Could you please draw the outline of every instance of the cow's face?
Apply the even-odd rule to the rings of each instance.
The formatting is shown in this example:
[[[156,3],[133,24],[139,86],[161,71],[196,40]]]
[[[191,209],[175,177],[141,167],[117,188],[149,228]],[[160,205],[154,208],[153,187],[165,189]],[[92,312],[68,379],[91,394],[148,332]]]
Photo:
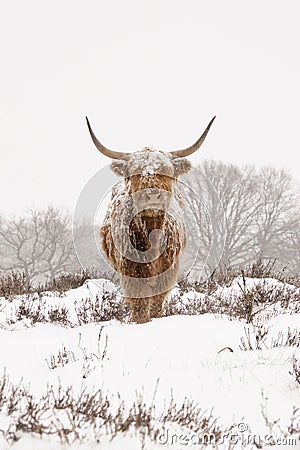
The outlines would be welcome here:
[[[160,209],[164,210],[168,206],[171,192],[178,176],[190,170],[192,164],[186,159],[162,152],[145,148],[144,150],[137,152],[126,157],[112,162],[111,168],[116,174],[124,177],[128,193],[132,195],[135,203],[138,208],[146,207]]]
[[[94,134],[87,119],[88,128],[93,141],[100,152],[114,160],[111,165],[112,170],[118,175],[124,177],[128,192],[133,196],[134,202],[138,207],[147,205],[151,208],[165,207],[169,202],[173,188],[178,176],[190,170],[192,164],[184,158],[195,152],[202,144],[215,118],[215,116],[210,122],[201,137],[192,146],[182,150],[173,151],[168,153],[147,148],[135,153],[123,153],[110,150],[103,146],[98,140]]]
[[[175,156],[164,152],[146,148],[141,151],[131,154],[121,159],[118,159],[112,162],[111,167],[114,172],[118,175],[125,177],[139,176],[143,178],[146,177],[150,178],[157,174],[164,175],[169,177],[176,178],[180,175],[188,171],[191,167],[190,162],[184,158]]]

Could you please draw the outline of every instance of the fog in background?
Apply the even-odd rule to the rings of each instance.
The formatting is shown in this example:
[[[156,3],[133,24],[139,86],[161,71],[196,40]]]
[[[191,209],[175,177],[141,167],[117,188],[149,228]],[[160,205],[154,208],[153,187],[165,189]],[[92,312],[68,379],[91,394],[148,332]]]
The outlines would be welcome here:
[[[170,150],[188,146],[198,138],[213,115],[218,116],[201,151],[190,158],[195,164],[205,157],[239,164],[272,165],[276,168],[287,168],[299,180],[299,143],[300,67],[299,54],[300,32],[300,3],[296,0],[273,0],[241,2],[236,0],[206,2],[201,0],[97,1],[42,2],[28,0],[24,2],[7,2],[2,4],[0,16],[1,70],[0,134],[1,164],[0,188],[1,192],[0,213],[20,213],[27,207],[64,206],[72,210],[83,187],[96,170],[109,162],[93,147],[83,116],[88,115],[98,137],[106,146],[123,151],[133,151],[152,145],[159,149]]]

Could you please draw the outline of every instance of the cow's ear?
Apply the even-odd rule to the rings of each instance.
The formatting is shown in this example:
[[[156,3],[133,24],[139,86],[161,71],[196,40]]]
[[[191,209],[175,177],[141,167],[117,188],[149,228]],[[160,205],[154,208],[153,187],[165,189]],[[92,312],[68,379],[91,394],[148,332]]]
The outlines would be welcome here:
[[[127,162],[123,160],[119,159],[113,161],[110,166],[111,169],[116,175],[121,176],[125,176],[126,174]]]
[[[173,161],[176,176],[178,176],[187,172],[192,168],[192,166],[191,162],[184,158],[178,157],[180,158],[175,158]]]

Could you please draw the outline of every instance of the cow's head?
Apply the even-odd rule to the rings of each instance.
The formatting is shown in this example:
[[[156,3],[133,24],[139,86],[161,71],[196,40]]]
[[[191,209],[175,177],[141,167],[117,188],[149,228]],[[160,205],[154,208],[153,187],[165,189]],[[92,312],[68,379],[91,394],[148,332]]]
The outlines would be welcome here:
[[[110,150],[105,147],[99,142],[94,133],[87,118],[87,123],[92,140],[99,151],[106,156],[112,159],[111,169],[118,175],[124,177],[127,189],[129,193],[134,195],[135,199],[135,203],[146,204],[150,207],[157,208],[164,204],[167,200],[168,195],[164,200],[164,191],[172,192],[173,183],[177,180],[178,176],[183,174],[190,170],[191,164],[185,157],[189,156],[199,149],[204,141],[209,130],[215,118],[214,116],[201,136],[192,146],[185,149],[168,152],[168,153],[147,148],[134,153],[126,153]]]

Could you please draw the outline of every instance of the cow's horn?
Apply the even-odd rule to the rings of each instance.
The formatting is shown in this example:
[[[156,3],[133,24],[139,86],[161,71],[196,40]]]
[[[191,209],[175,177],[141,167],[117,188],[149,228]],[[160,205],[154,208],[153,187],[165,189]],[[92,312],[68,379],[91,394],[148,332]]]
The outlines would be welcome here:
[[[96,137],[90,125],[88,118],[86,116],[86,119],[89,131],[92,139],[95,145],[100,152],[106,156],[112,159],[120,159],[125,157],[129,155],[131,153],[126,153],[114,151],[108,149],[101,144]]]
[[[204,141],[212,124],[216,117],[215,115],[210,122],[202,135],[192,146],[182,150],[172,151],[169,153],[171,154],[178,157],[185,157],[190,155],[199,149],[202,144]]]

